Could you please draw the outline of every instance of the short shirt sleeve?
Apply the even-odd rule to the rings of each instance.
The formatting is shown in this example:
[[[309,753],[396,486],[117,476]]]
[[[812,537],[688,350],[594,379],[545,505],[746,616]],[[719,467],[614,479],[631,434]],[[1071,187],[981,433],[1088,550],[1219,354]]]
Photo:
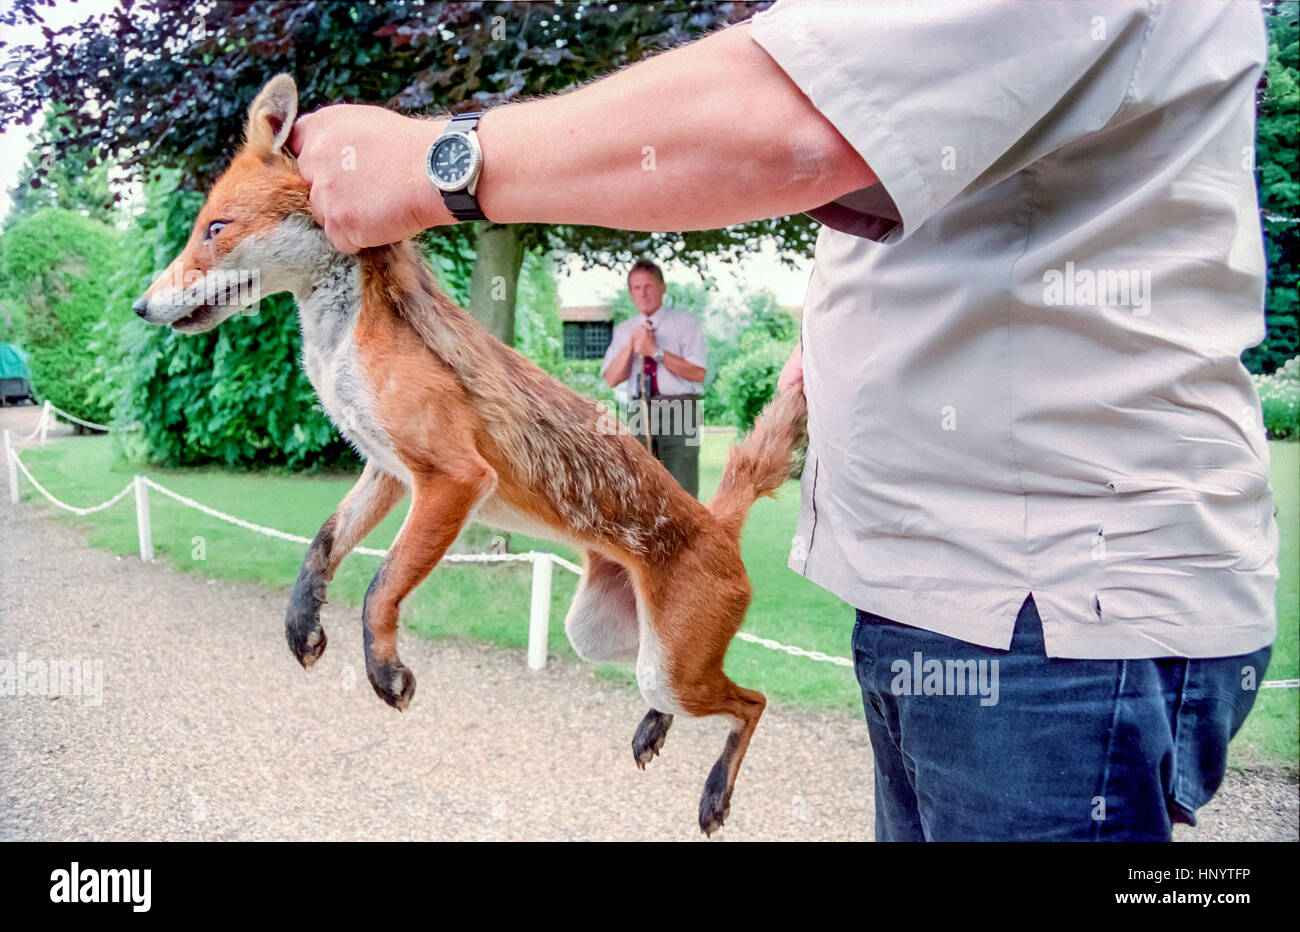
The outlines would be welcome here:
[[[611,338],[602,362],[600,373],[603,376],[613,360],[627,343],[625,321],[614,327]]]
[[[835,229],[887,243],[898,243],[959,195],[992,185],[1075,138],[1103,127],[1124,102],[1155,12],[1145,3],[1048,0],[993,2],[863,2],[859,0],[783,1],[752,19],[750,34],[869,165],[881,183],[810,212],[814,218]]]

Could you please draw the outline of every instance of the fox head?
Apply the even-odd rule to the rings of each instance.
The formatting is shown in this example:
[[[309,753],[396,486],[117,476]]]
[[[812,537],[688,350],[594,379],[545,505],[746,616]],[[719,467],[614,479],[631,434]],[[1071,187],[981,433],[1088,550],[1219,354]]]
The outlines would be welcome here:
[[[208,331],[238,312],[254,305],[261,297],[281,291],[296,291],[307,273],[329,247],[319,227],[314,223],[308,199],[309,187],[298,172],[296,162],[286,146],[298,109],[298,92],[292,77],[282,73],[266,83],[249,108],[244,145],[212,188],[182,252],[132,306],[143,320],[189,334]]]

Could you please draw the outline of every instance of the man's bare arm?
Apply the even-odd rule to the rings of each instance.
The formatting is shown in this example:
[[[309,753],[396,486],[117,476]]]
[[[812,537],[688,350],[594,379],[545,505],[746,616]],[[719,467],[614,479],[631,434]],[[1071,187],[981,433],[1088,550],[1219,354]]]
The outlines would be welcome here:
[[[491,110],[478,125],[485,161],[477,192],[484,213],[495,222],[569,223],[648,231],[705,229],[804,211],[876,183],[872,170],[755,41],[745,23],[655,57],[569,93]],[[312,189],[311,202],[332,241],[348,251],[405,238],[425,228],[454,222],[425,174],[424,157],[443,122],[404,118],[382,108],[338,105],[301,117],[289,142]],[[349,145],[356,154],[356,166],[349,171],[340,155]]]
[[[708,374],[706,369],[691,362],[683,357],[665,351],[662,364],[673,374],[689,382],[702,383]]]
[[[632,342],[630,339],[611,361],[604,374],[606,382],[612,387],[616,387],[626,381],[631,371],[633,351]]]

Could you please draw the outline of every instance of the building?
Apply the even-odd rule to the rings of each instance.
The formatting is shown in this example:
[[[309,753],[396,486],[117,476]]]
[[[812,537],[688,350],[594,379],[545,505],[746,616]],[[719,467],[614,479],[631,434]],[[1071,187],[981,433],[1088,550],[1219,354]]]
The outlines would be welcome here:
[[[592,306],[566,306],[558,309],[563,329],[563,352],[566,359],[586,360],[603,358],[612,338],[613,323],[613,308],[608,305]]]

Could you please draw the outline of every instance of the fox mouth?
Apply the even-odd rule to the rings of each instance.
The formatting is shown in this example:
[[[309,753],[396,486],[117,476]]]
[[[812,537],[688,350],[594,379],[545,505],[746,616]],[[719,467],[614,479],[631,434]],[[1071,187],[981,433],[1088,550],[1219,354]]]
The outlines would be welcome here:
[[[202,332],[216,315],[218,309],[216,305],[206,303],[199,306],[186,316],[176,320],[169,324],[171,328],[180,332],[193,333]]]

